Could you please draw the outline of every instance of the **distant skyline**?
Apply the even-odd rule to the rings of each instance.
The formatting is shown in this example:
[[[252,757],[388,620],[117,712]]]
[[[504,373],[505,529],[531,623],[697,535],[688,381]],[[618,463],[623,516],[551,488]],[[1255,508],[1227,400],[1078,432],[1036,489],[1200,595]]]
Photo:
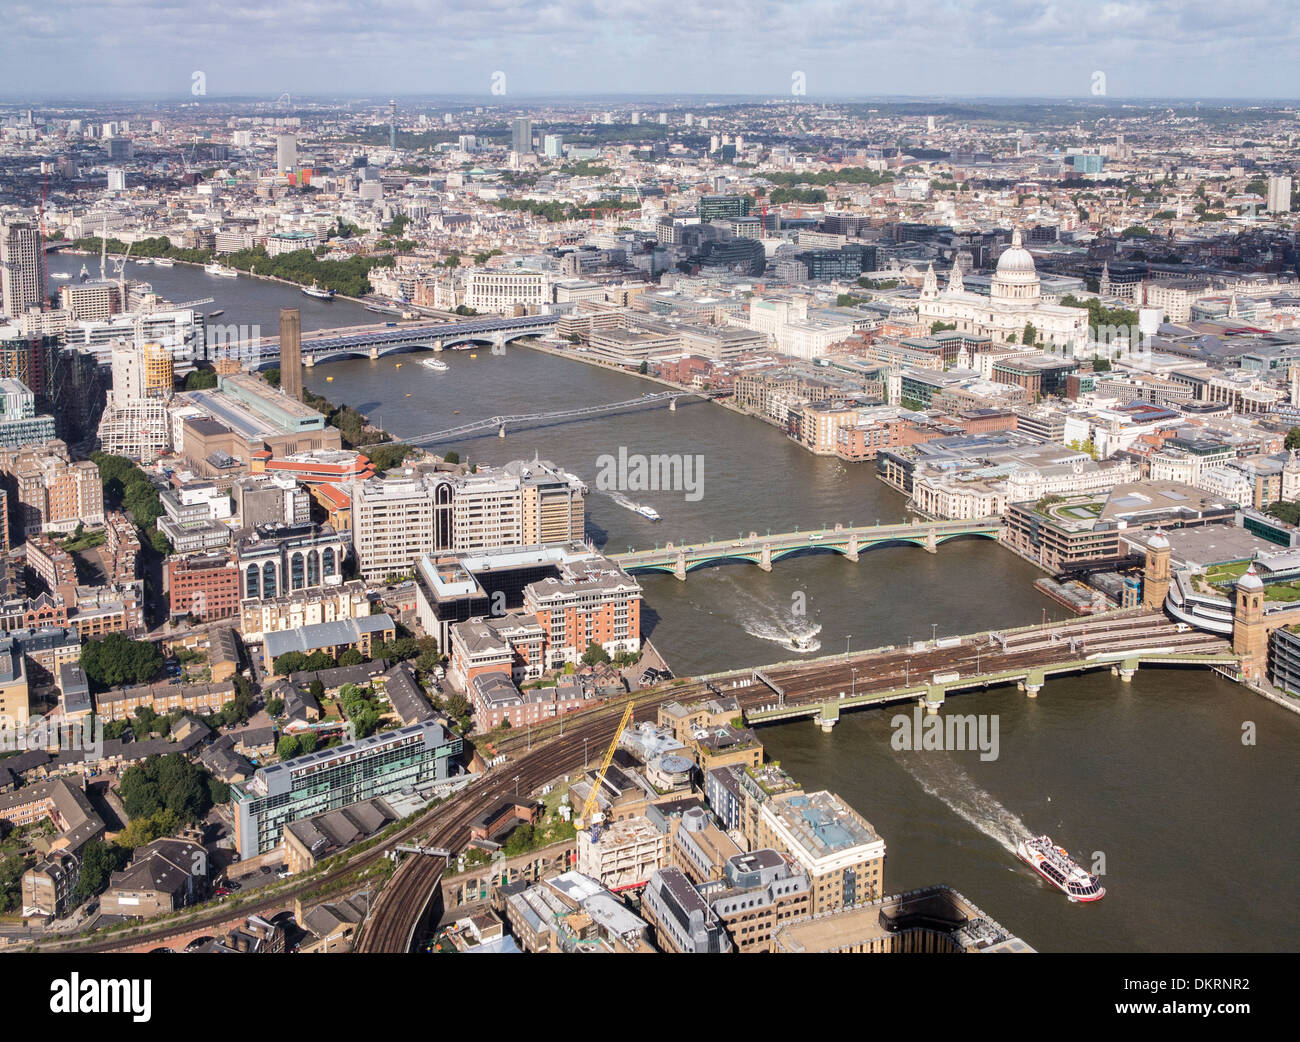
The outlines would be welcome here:
[[[796,73],[803,73],[807,100],[870,96],[1048,98],[1284,100],[1300,98],[1300,29],[1292,5],[1271,0],[1124,0],[1096,3],[1085,0],[946,0],[813,0],[807,3],[742,0],[708,9],[694,2],[478,0],[471,7],[425,0],[291,0],[265,5],[247,0],[190,6],[177,0],[106,3],[72,0],[58,5],[5,2],[0,54],[0,96],[142,97],[179,102],[193,99],[194,73],[203,73],[207,97],[302,95],[456,95],[474,103],[508,105],[512,97],[556,95],[743,95],[766,99],[791,97]],[[505,95],[491,93],[496,72],[504,74]]]

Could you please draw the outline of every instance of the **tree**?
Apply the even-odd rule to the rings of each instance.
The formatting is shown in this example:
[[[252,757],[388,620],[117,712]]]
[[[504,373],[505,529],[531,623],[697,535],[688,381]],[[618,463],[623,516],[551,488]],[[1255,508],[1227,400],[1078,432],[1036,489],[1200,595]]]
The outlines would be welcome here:
[[[276,754],[281,761],[293,759],[299,754],[300,744],[297,736],[286,735],[280,738],[276,748]]]
[[[146,641],[133,641],[120,633],[109,633],[101,640],[90,639],[83,645],[80,662],[89,680],[101,691],[113,686],[129,683],[145,683],[159,673],[163,663],[162,655],[153,643]]]
[[[507,856],[515,856],[527,852],[533,844],[534,834],[533,826],[526,824],[520,824],[510,834],[506,841],[505,852]]]
[[[644,360],[640,364],[638,371],[641,375],[648,375],[648,362]]]
[[[609,655],[602,646],[594,642],[589,644],[582,657],[583,665],[592,666],[599,664],[608,664],[611,660]]]
[[[1289,430],[1285,439],[1285,448],[1288,450],[1300,448],[1300,427],[1292,427]]]
[[[292,673],[303,671],[307,658],[302,652],[290,651],[276,657],[273,661],[273,670],[275,674],[288,676]]]
[[[189,391],[214,388],[217,386],[218,378],[215,370],[205,369],[197,369],[187,375],[184,384],[184,390]]]
[[[178,825],[200,821],[212,805],[208,784],[208,772],[179,753],[149,756],[143,763],[130,767],[122,774],[119,789],[128,819],[150,818],[165,809],[173,814]]]
[[[338,660],[339,666],[353,666],[361,664],[366,660],[360,651],[354,648],[350,648],[341,654]]]
[[[459,719],[467,718],[472,710],[471,704],[466,696],[458,692],[452,692],[445,697],[444,704],[445,710],[449,716]]]
[[[460,461],[459,453],[453,450],[445,451],[443,458],[446,463],[459,465]]]
[[[1267,506],[1266,513],[1288,524],[1296,525],[1300,523],[1300,502],[1278,501]]]
[[[939,332],[953,330],[957,328],[955,323],[946,323],[940,320],[936,320],[932,325],[930,331],[932,335]]]
[[[1032,346],[1035,344],[1037,337],[1036,327],[1031,323],[1027,322],[1023,330],[1022,341],[1026,346]]]
[[[278,717],[284,712],[284,702],[282,698],[274,697],[267,701],[265,707],[268,714],[273,717]]]
[[[100,893],[107,887],[111,874],[122,869],[127,862],[129,855],[128,851],[118,846],[111,846],[100,839],[94,839],[85,844],[81,851],[81,865],[79,877],[74,896],[79,903]]]
[[[312,697],[319,701],[325,694],[323,682],[318,678],[314,678],[309,685],[309,692]]]

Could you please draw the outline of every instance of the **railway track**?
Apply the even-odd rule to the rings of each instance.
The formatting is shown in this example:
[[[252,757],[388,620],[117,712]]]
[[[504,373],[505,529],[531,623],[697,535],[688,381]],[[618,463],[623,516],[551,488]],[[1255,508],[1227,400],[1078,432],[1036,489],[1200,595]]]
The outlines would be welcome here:
[[[518,729],[492,742],[497,752],[508,756],[508,768],[491,769],[482,780],[435,807],[382,844],[355,856],[326,876],[309,879],[264,901],[223,909],[172,929],[90,944],[70,942],[41,946],[47,949],[107,952],[149,944],[165,947],[168,940],[227,922],[235,915],[265,914],[291,906],[296,897],[346,888],[344,879],[376,863],[389,846],[414,840],[455,851],[468,844],[470,823],[495,799],[514,798],[516,774],[520,792],[530,792],[561,775],[581,769],[586,751],[601,749],[609,742],[629,697],[638,702],[633,721],[653,718],[659,705],[669,701],[693,702],[712,695],[708,681],[679,681],[614,699],[528,732]],[[1053,624],[1007,635],[1006,650],[984,638],[947,648],[899,649],[765,669],[764,673],[786,690],[788,706],[821,702],[853,687],[859,692],[897,688],[903,680],[922,680],[929,672],[978,666],[983,671],[1003,672],[1059,662],[1070,637],[1083,638],[1082,654],[1157,646],[1191,650],[1224,650],[1224,642],[1198,633],[1182,634],[1162,616],[1137,613],[1099,622],[1084,620]],[[442,857],[408,854],[380,894],[362,927],[356,950],[368,952],[405,952],[415,928],[446,868]],[[720,681],[721,694],[735,696],[744,710],[770,703],[775,696],[763,685],[727,689],[725,679]],[[749,677],[750,669],[735,670],[734,677]]]

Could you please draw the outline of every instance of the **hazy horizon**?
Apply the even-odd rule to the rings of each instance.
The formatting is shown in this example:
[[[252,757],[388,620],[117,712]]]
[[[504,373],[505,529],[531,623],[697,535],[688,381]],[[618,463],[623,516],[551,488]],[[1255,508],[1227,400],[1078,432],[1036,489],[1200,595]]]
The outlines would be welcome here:
[[[1286,101],[1300,97],[1296,60],[1300,31],[1291,6],[1256,0],[1227,4],[1206,0],[1005,2],[881,0],[868,8],[841,0],[790,3],[744,0],[714,10],[674,0],[650,8],[622,0],[583,0],[570,4],[482,0],[471,9],[416,0],[295,0],[264,8],[243,0],[191,10],[173,0],[108,4],[74,0],[56,9],[27,2],[7,4],[6,34],[0,41],[0,98],[191,101],[193,77],[202,73],[208,99],[372,96],[453,97],[506,106],[514,99],[558,97],[729,97],[768,100],[791,97],[797,74],[802,74],[806,101],[874,98],[1227,102]]]

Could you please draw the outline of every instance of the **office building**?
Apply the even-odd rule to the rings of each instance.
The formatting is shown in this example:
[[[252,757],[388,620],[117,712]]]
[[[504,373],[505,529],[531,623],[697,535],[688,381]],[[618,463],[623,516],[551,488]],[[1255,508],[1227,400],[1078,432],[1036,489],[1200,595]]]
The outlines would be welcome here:
[[[697,205],[697,211],[700,221],[705,222],[722,218],[747,217],[750,213],[752,202],[749,196],[735,195],[705,195],[700,198]]]
[[[417,723],[259,769],[249,783],[231,786],[231,803],[235,825],[236,848],[244,860],[269,851],[280,845],[285,824],[330,810],[446,780],[451,775],[453,758],[461,752],[462,740],[448,734],[436,721]]]
[[[732,944],[722,923],[712,908],[681,870],[670,866],[656,871],[650,879],[642,899],[642,914],[654,929],[656,943],[661,951],[669,953],[720,953],[732,951]]]
[[[726,863],[722,882],[701,887],[701,892],[723,925],[738,952],[769,952],[772,935],[785,923],[811,914],[811,882],[805,870],[791,859],[769,848],[732,855]]]
[[[533,149],[532,142],[532,123],[530,119],[521,117],[512,120],[511,129],[511,150],[518,154],[531,153]]]
[[[238,613],[241,597],[241,574],[229,552],[218,552],[169,557],[167,564],[167,570],[171,617],[190,615],[201,622],[231,617]]]
[[[3,298],[3,314],[9,318],[21,318],[30,307],[39,308],[45,298],[45,263],[39,227],[33,222],[20,220],[6,221],[0,222],[0,292]]]
[[[16,542],[42,532],[75,530],[77,524],[98,525],[105,521],[102,483],[97,467],[90,461],[71,462],[65,443],[57,439],[16,448],[0,447],[0,483],[4,487],[10,513],[10,530]]]
[[[828,792],[791,793],[775,796],[762,804],[758,822],[758,841],[760,846],[773,848],[791,855],[804,869],[811,881],[811,914],[815,915],[879,898],[883,893],[883,865],[886,845],[866,820],[838,797]]]
[[[825,953],[926,954],[951,953],[1033,953],[1031,947],[956,891],[946,886],[930,886],[824,915],[813,914],[781,924],[772,936],[770,951],[778,953]]]
[[[1269,212],[1282,213],[1287,213],[1291,212],[1292,180],[1291,176],[1272,176],[1268,178],[1266,208]]]
[[[372,478],[352,485],[352,537],[361,573],[367,580],[381,580],[387,576],[408,574],[422,556],[446,552],[484,550],[580,540],[584,529],[586,488],[580,479],[548,462],[536,459],[466,474],[428,473],[412,470],[392,478]]]
[[[243,582],[242,598],[246,600],[278,597],[287,593],[340,585],[346,549],[345,541],[332,527],[307,524],[293,527],[276,526],[254,529],[239,539],[235,547],[235,560]]]
[[[278,174],[295,170],[297,163],[296,138],[291,134],[279,134],[276,140],[276,165]]]
[[[48,415],[36,416],[34,394],[22,381],[15,378],[0,378],[0,447],[17,448],[25,445],[50,441],[55,437],[54,417]]]

